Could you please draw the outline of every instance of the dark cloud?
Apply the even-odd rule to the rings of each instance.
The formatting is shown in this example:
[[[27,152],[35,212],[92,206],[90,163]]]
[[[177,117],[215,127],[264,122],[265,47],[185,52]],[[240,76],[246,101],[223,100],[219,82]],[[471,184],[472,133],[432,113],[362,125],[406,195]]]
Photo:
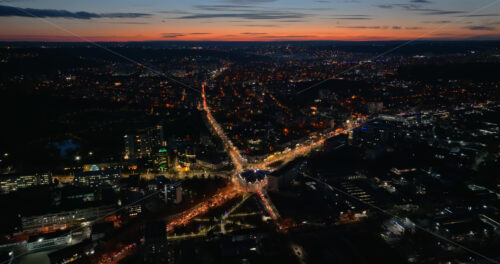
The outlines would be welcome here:
[[[488,34],[484,35],[478,35],[467,38],[467,40],[500,40],[500,34]]]
[[[177,17],[171,17],[174,19],[200,19],[223,18],[232,18],[248,20],[279,20],[282,22],[303,22],[303,18],[310,16],[312,15],[304,12],[307,11],[312,11],[325,10],[325,8],[296,8],[290,7],[282,9],[270,8],[266,9],[260,6],[250,5],[261,2],[259,1],[252,2],[250,1],[229,1],[231,4],[205,4],[192,6],[195,11],[189,12],[179,13]],[[174,12],[166,11],[170,14],[174,14]],[[235,21],[239,23],[243,21]]]
[[[378,5],[374,5],[377,7],[385,9],[392,9],[393,7],[393,5],[389,4],[382,4]]]
[[[471,30],[476,31],[491,31],[495,30],[495,28],[490,26],[470,26],[465,28]]]
[[[43,9],[26,8],[22,8],[0,5],[0,16],[7,16],[30,17],[41,17],[46,18],[50,17],[57,18],[89,19],[98,18],[133,18],[148,17],[152,14],[138,13],[94,13],[81,11],[79,12],[73,12],[65,10]]]
[[[163,33],[162,36],[164,38],[176,38],[181,36],[185,36],[185,34],[181,33]]]
[[[290,19],[288,20],[280,20],[280,22],[293,23],[300,22],[304,22],[304,21],[299,19],[295,19],[295,20]]]
[[[221,18],[237,18],[251,20],[261,20],[266,19],[270,20],[291,19],[298,19],[306,17],[306,15],[301,13],[284,12],[274,11],[263,11],[261,12],[257,12],[235,13],[221,13],[211,14],[203,13],[193,14],[177,17],[179,19],[198,19]]]
[[[403,27],[399,26],[391,26],[393,27],[385,26],[367,26],[362,25],[358,26],[336,26],[339,28],[359,29],[386,29],[401,30]],[[421,27],[404,27],[406,30],[413,30],[422,29]]]
[[[256,8],[254,6],[244,5],[195,5],[194,8],[205,11],[217,11],[226,12],[230,11],[239,12],[248,12],[248,10]]]
[[[248,4],[263,3],[274,2],[277,0],[226,0],[224,1],[238,4]]]
[[[285,9],[287,10],[304,11],[321,11],[336,10],[336,8],[328,7],[314,7],[308,8],[300,7],[302,8],[293,7],[289,7]]]
[[[427,8],[423,8],[421,4],[431,3],[430,1],[422,0],[417,0],[413,1],[409,1],[412,3],[408,4],[385,4],[375,5],[376,7],[386,9],[391,9],[397,7],[398,7],[404,10],[412,12],[416,12],[423,15],[443,15],[460,14],[464,14],[465,12],[466,11],[452,10],[446,10]]]
[[[283,35],[279,36],[262,36],[262,38],[271,39],[282,40],[293,39],[297,39],[308,38],[315,37],[312,35]]]
[[[343,20],[370,20],[373,18],[365,17],[338,17],[334,19]]]
[[[381,27],[379,26],[338,26],[338,28],[342,28],[359,29],[381,29]]]
[[[196,32],[194,33],[189,33],[192,35],[206,35],[211,33],[200,32]]]
[[[146,17],[150,17],[151,15],[152,14],[140,13],[100,13],[102,14],[97,14],[99,17],[104,18],[135,18]]]
[[[444,24],[452,22],[449,20],[440,20],[438,21],[422,21],[422,23],[431,24]]]
[[[500,15],[500,14],[496,13],[485,13],[483,14],[471,14],[460,16],[461,17],[467,17],[471,18],[472,17],[499,17]]]
[[[177,14],[175,15],[184,14],[191,14],[190,12],[181,10],[171,10],[167,11],[158,11],[158,13],[167,14]]]
[[[239,34],[250,35],[264,35],[268,33],[258,32],[243,32]]]
[[[340,17],[370,17],[370,15],[362,14],[338,14],[333,16]]]
[[[398,6],[404,9],[405,10],[413,12],[417,12],[423,15],[442,15],[457,14],[461,14],[465,13],[464,11],[450,10],[433,9],[429,8],[423,8],[419,5],[413,4],[396,4],[396,6]]]
[[[126,22],[111,21],[107,21],[105,22],[101,22],[99,23],[115,24],[135,24],[139,25],[144,24],[151,24],[147,22],[128,22],[124,21]]]
[[[445,15],[456,14],[460,14],[464,13],[464,11],[446,10],[437,10],[431,9],[427,11],[423,11],[422,14],[427,15]]]
[[[368,20],[372,19],[372,17],[368,15],[360,14],[343,14],[341,15],[334,15],[334,19],[343,20]]]
[[[242,26],[249,27],[279,27],[278,25],[270,24],[247,24],[249,25],[244,25]]]
[[[312,11],[317,11],[334,10],[334,8],[324,7],[289,7],[277,9],[271,10],[273,9],[265,9],[260,6],[244,4],[202,4],[198,5],[194,5],[193,8],[204,12],[209,11],[216,11],[225,13],[229,13],[229,11],[234,12],[269,12],[273,11],[280,12],[284,12],[307,11],[305,10]],[[176,12],[167,11],[163,11],[163,13],[169,13],[173,14]],[[185,14],[186,12],[182,13]]]

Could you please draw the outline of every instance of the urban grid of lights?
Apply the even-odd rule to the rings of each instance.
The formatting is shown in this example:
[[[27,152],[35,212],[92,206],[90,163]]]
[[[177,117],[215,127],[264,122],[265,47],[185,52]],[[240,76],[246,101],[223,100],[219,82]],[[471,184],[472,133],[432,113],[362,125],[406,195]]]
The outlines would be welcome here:
[[[279,222],[279,214],[267,195],[265,188],[266,180],[261,181],[265,184],[255,185],[259,188],[248,188],[242,185],[238,178],[240,174],[246,170],[260,170],[273,171],[270,165],[274,163],[282,162],[284,164],[289,162],[300,156],[306,155],[312,150],[322,146],[326,139],[342,134],[344,134],[356,127],[359,126],[360,122],[347,122],[347,129],[338,129],[318,136],[312,137],[302,144],[296,144],[295,149],[276,155],[272,155],[259,162],[250,163],[242,156],[237,148],[227,136],[219,123],[215,120],[207,103],[205,91],[206,83],[202,84],[202,91],[203,109],[206,113],[206,117],[211,130],[219,137],[235,168],[232,174],[231,181],[235,184],[231,184],[218,192],[213,196],[190,209],[178,215],[167,223],[167,232],[173,231],[175,227],[185,225],[191,222],[194,218],[207,212],[212,208],[217,207],[234,198],[247,192],[256,192],[263,206],[272,219],[278,226],[281,229]]]

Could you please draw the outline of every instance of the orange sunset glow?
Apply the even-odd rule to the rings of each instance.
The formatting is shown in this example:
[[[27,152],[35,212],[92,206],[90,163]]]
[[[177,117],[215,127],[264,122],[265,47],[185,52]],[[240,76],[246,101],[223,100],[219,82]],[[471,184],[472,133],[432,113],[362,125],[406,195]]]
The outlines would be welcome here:
[[[52,0],[42,2],[36,1],[0,4],[0,17],[2,28],[0,40],[7,41],[150,41],[263,41],[290,40],[330,40],[353,41],[377,40],[436,39],[497,39],[500,34],[497,28],[499,5],[490,0],[468,1],[448,1],[400,0],[396,3],[379,0],[367,2],[363,1],[262,1],[231,0],[209,1],[192,1],[188,3],[173,3],[166,1],[149,1],[138,5],[131,1],[108,1],[104,4],[98,1],[88,1],[84,4],[67,3],[63,1]]]

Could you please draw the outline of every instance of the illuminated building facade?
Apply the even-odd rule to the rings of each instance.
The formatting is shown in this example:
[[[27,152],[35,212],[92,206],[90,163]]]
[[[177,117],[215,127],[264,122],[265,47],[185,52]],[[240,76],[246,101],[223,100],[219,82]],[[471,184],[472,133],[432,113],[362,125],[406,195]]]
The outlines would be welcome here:
[[[124,135],[124,159],[136,159],[140,158],[147,157],[154,153],[159,149],[167,145],[164,139],[164,133],[162,125],[158,125],[153,127],[145,129],[137,133],[128,134]]]
[[[156,180],[158,189],[161,190],[164,197],[166,203],[170,203],[172,202],[176,204],[182,202],[182,186],[180,181],[173,181],[164,177],[165,176],[158,176]]]
[[[69,245],[72,241],[72,237],[70,232],[64,231],[57,231],[51,233],[34,236],[30,237],[27,242],[27,247],[28,251],[33,251],[37,250],[50,248],[55,247]]]
[[[90,221],[107,216],[112,214],[115,209],[115,205],[103,205],[103,206],[80,209],[55,213],[51,213],[40,215],[22,217],[21,220],[23,232],[28,233],[63,229],[71,225],[77,224]]]
[[[258,191],[265,187],[267,184],[267,180],[268,182],[267,176],[269,173],[268,171],[260,170],[248,170],[241,172],[237,177],[237,181],[240,187],[245,189],[249,191]]]
[[[99,188],[108,187],[117,188],[118,184],[121,177],[121,170],[107,169],[109,170],[88,171],[80,172],[75,174],[74,181],[75,185],[91,187],[92,188]]]
[[[170,168],[172,167],[172,160],[170,156],[170,154],[166,148],[161,148],[155,153],[154,158],[155,169],[161,172],[165,172],[166,171]]]
[[[3,193],[7,193],[19,190],[20,189],[28,188],[38,186],[47,185],[51,184],[52,180],[52,176],[50,172],[44,173],[39,173],[28,175],[6,175],[0,176],[0,191]]]

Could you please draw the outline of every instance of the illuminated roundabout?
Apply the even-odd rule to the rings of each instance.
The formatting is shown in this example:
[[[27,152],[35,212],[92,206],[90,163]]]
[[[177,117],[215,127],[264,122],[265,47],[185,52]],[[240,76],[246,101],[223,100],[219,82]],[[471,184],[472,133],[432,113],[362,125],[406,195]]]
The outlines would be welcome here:
[[[247,170],[243,171],[237,175],[236,179],[238,184],[240,188],[244,189],[247,191],[256,192],[260,190],[266,186],[267,184],[267,176],[271,172],[264,170],[250,169],[252,170]]]

